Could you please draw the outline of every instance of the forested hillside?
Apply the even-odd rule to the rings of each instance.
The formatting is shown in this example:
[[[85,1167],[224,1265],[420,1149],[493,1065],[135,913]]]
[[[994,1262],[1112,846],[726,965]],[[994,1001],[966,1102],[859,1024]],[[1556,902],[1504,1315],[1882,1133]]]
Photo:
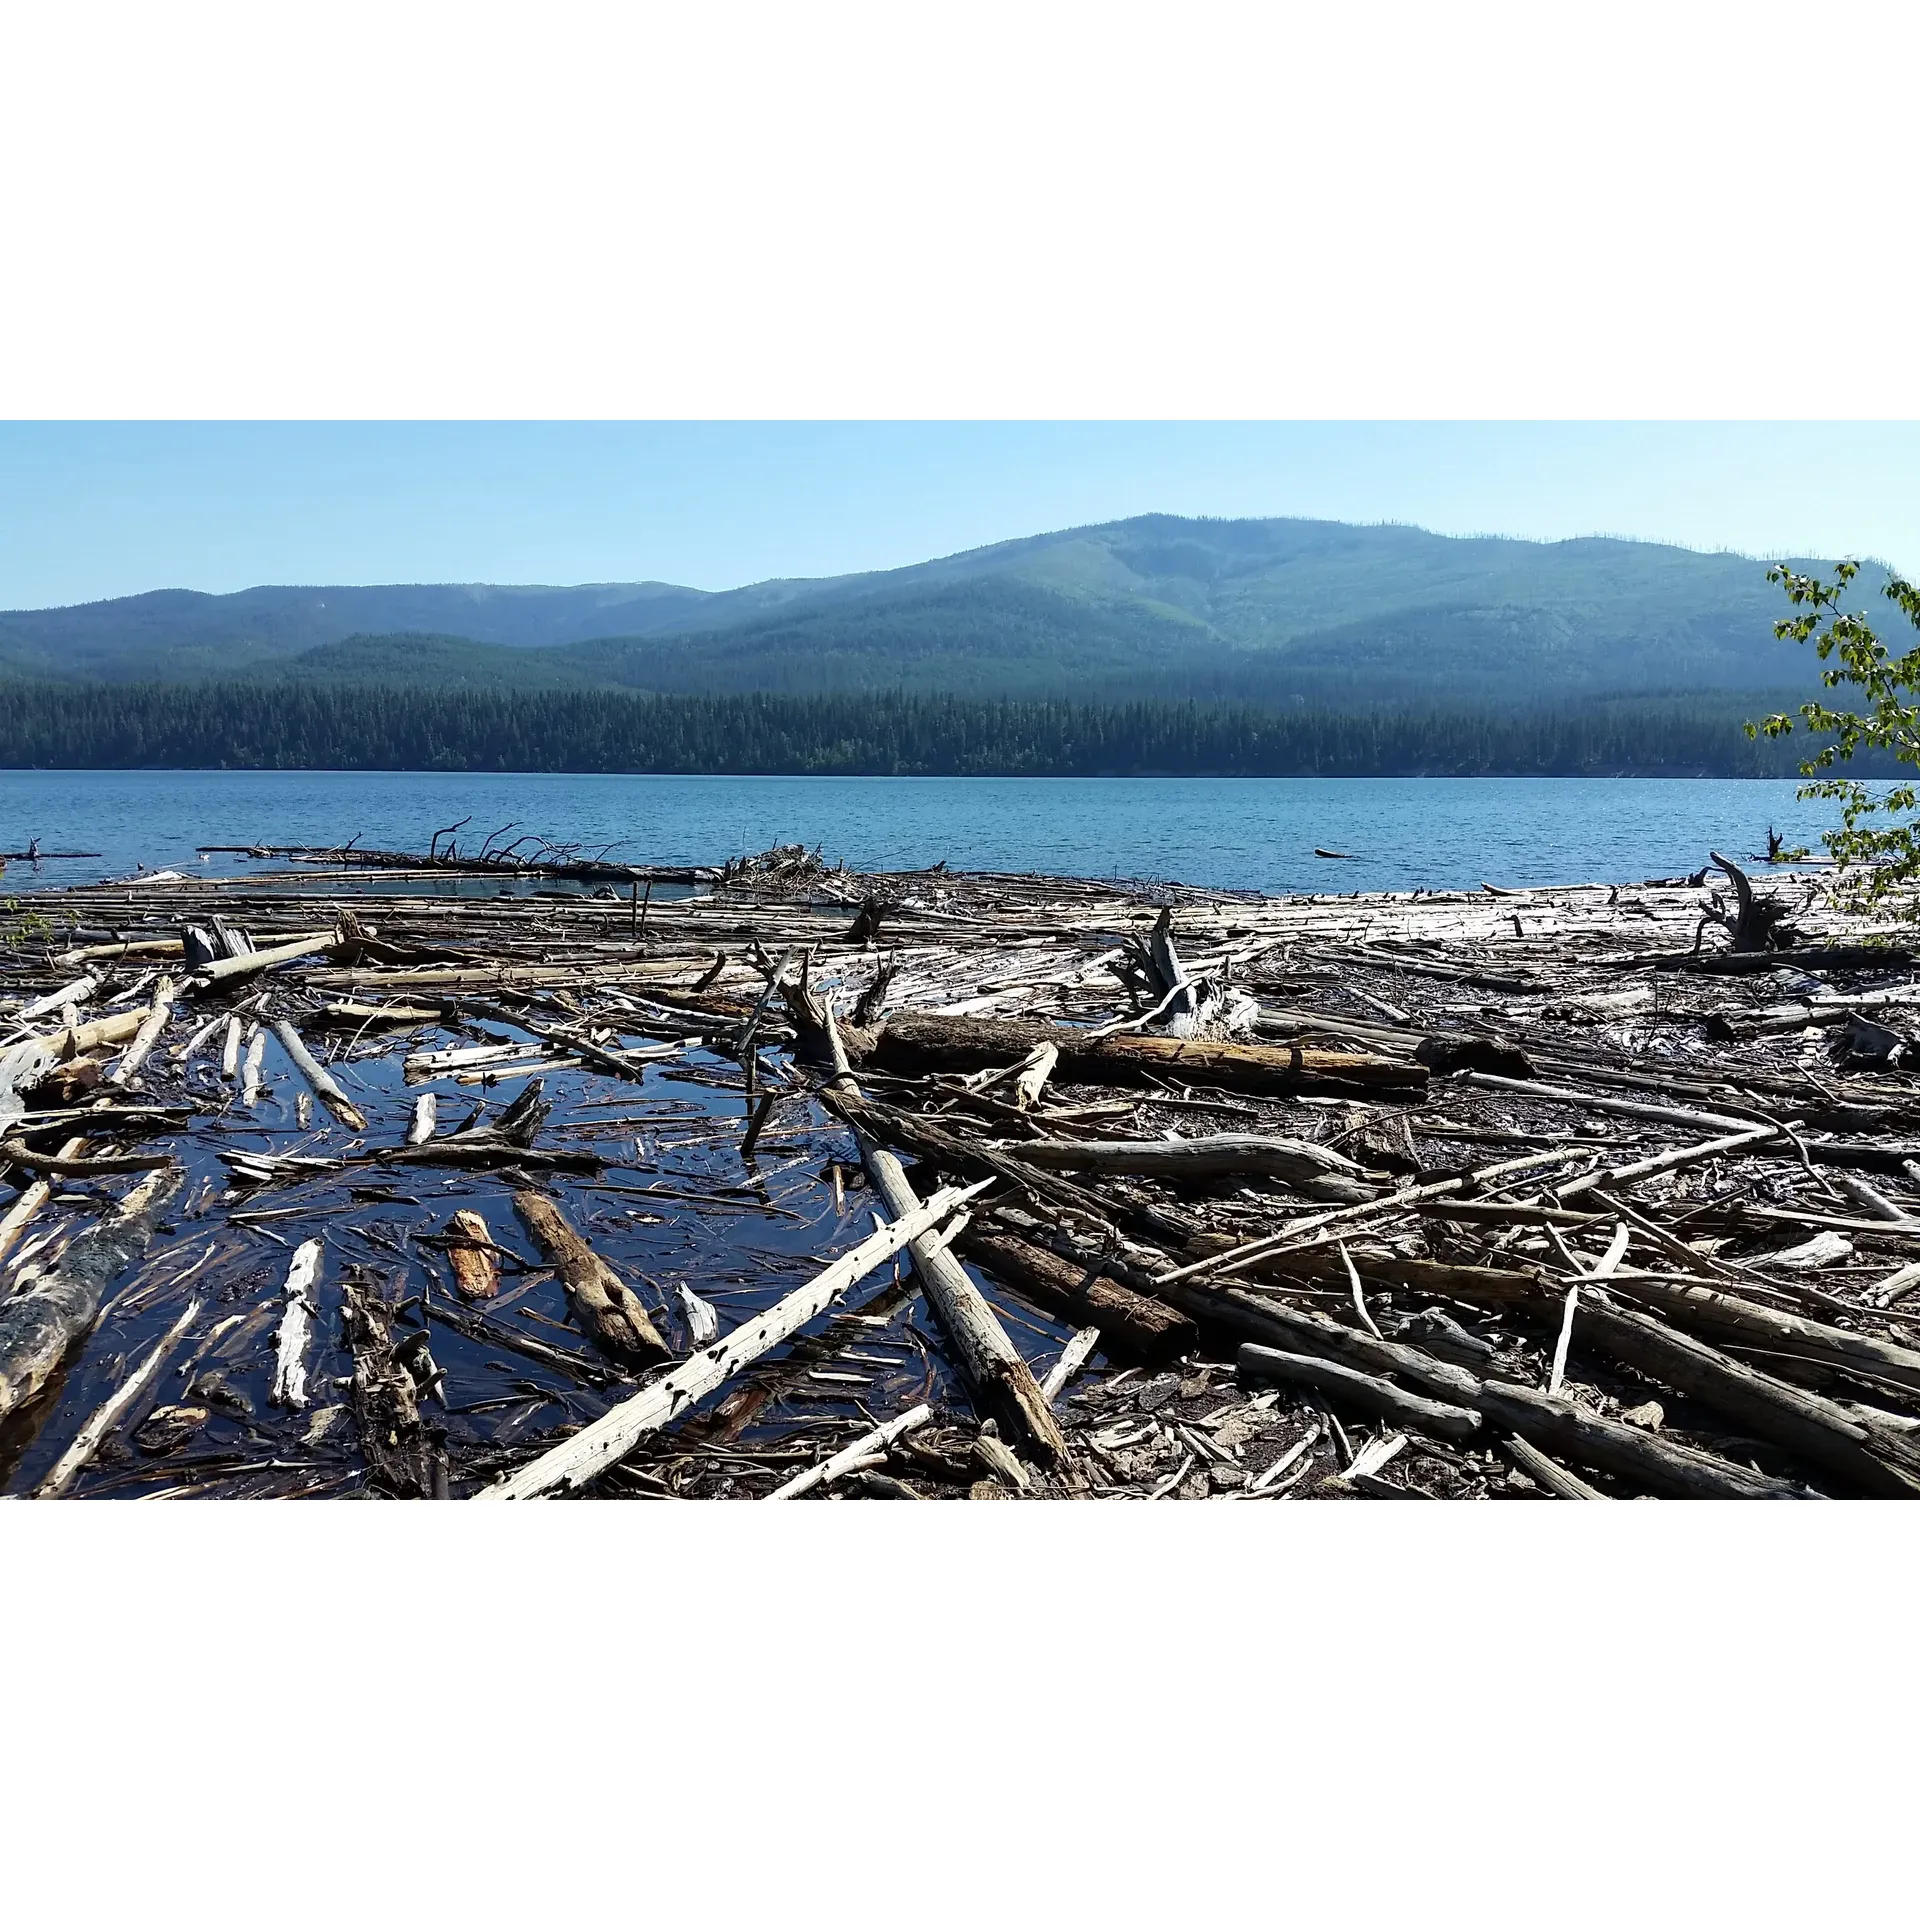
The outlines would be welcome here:
[[[1462,709],[1358,713],[1190,703],[982,702],[911,696],[646,696],[599,690],[521,693],[394,688],[379,692],[333,685],[56,686],[0,683],[0,764],[16,767],[224,767],[597,772],[1126,775],[1588,774],[1790,775],[1796,761],[1791,745],[1746,740],[1741,701],[1599,701],[1502,713]]]
[[[1219,521],[1149,517],[1013,541],[892,571],[710,592],[658,584],[564,588],[462,586],[259,588],[223,597],[169,590],[85,607],[0,614],[0,673],[28,679],[170,682],[246,678],[563,689],[599,686],[687,692],[936,691],[983,697],[1224,699],[1283,705],[1586,698],[1596,694],[1772,688],[1808,677],[1811,665],[1772,639],[1777,596],[1754,559],[1620,540],[1527,541],[1447,538],[1414,528],[1290,520]]]

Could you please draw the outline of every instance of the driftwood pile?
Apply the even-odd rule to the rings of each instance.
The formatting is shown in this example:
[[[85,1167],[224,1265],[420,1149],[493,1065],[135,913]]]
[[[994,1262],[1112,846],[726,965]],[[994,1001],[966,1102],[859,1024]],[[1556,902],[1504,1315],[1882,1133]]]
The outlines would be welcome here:
[[[796,846],[676,882],[608,888],[590,861],[571,890],[444,899],[375,891],[354,855],[220,880],[172,874],[36,896],[52,929],[0,952],[0,1413],[0,1486],[13,1495],[758,1498],[1907,1497],[1920,1489],[1920,969],[1898,926],[1843,919],[1809,874],[1752,880],[1731,861],[1632,887],[1292,899],[1018,876],[847,873]]]

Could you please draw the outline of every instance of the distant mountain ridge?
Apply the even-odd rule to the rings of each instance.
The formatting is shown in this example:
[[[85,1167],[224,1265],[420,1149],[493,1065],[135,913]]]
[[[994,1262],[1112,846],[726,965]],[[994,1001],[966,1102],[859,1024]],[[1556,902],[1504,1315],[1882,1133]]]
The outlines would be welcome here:
[[[1152,516],[1009,541],[893,570],[710,592],[658,582],[572,586],[257,587],[226,596],[167,590],[77,607],[0,613],[0,675],[33,680],[182,682],[240,679],[541,689],[613,687],[662,692],[951,692],[972,697],[1189,698],[1332,704],[1441,699],[1511,701],[1629,691],[1776,690],[1812,682],[1812,663],[1771,633],[1785,603],[1758,559],[1597,537],[1544,543],[1312,520],[1199,520]],[[1879,575],[1867,568],[1854,593],[1866,601]]]

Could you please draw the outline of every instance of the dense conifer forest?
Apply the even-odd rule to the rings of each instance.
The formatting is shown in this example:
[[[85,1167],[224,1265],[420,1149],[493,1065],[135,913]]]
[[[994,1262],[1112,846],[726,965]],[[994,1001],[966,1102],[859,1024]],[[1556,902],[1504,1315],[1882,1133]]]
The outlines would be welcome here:
[[[247,768],[635,773],[1130,776],[1579,775],[1792,776],[1799,756],[1794,744],[1747,740],[1740,723],[1762,707],[1736,695],[1603,700],[1531,709],[1272,709],[1250,704],[1156,701],[1101,705],[1044,700],[979,700],[905,694],[649,695],[599,689],[531,692],[310,684],[66,684],[0,683],[0,763],[17,768]]]

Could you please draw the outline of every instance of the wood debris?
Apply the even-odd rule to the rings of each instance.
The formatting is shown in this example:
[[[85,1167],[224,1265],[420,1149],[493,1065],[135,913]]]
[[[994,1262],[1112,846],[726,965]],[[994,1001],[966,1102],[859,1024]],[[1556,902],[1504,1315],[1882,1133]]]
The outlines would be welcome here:
[[[920,1499],[1911,1497],[1920,1479],[1920,962],[1900,923],[1843,916],[1821,871],[1751,878],[1729,859],[1633,886],[1274,898],[1206,889],[953,872],[850,874],[799,845],[711,868],[632,867],[521,835],[458,851],[463,822],[426,853],[271,848],[242,876],[112,882],[35,896],[54,931],[0,953],[0,1253],[0,1490],[66,1495]]]

